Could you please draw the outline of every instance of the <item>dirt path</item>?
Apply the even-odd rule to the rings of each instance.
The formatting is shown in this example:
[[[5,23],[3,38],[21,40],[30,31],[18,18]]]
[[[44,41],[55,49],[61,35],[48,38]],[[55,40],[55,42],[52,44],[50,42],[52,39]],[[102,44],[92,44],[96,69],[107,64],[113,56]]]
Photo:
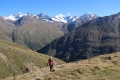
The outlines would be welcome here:
[[[44,67],[46,68],[37,69],[36,71],[27,73],[22,75],[18,75],[15,79],[12,77],[10,77],[4,80],[38,80],[36,79],[40,80],[38,79],[42,80],[41,79],[43,80],[44,78],[44,76],[48,75],[52,73],[54,73],[49,71],[49,67]],[[54,70],[55,68],[55,72],[59,70],[68,69],[72,69],[74,65],[74,68],[76,68],[80,67],[81,63],[82,65],[81,67],[85,65],[90,65],[89,62],[90,61],[81,61],[83,62],[79,61],[78,62],[66,63],[68,64],[55,65]],[[85,64],[83,64],[83,63],[84,63]]]
[[[44,77],[44,76],[49,74],[54,72],[50,72],[49,67],[45,67],[45,68],[38,69],[35,71],[30,72],[22,75],[20,75],[13,77],[9,77],[3,80],[35,80],[35,79]],[[66,64],[60,64],[62,65],[57,65],[54,67],[55,71],[60,70],[66,67],[64,65]]]

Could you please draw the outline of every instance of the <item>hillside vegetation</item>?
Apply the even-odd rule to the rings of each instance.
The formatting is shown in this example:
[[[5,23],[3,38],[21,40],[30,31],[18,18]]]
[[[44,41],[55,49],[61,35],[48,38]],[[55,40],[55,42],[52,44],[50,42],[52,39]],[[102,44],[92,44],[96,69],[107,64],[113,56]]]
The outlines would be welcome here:
[[[41,19],[32,18],[29,16],[25,16],[27,17],[23,17],[18,20],[14,22],[14,21],[5,20],[4,18],[0,17],[0,39],[9,41],[17,43],[21,45],[29,48],[33,50],[37,50],[40,49],[55,39],[61,37],[63,34],[62,30],[61,32],[57,27],[56,29],[57,23],[55,24],[46,21]]]
[[[13,33],[12,38],[13,36],[13,42],[15,42],[19,44],[27,47],[33,50],[37,50],[40,49],[55,39],[61,37],[63,34],[60,30],[52,26],[54,25],[50,23],[42,20],[31,19],[27,18],[29,19],[24,18],[26,19],[23,18],[20,22],[19,25],[21,27],[16,27],[18,28],[14,30]],[[24,24],[22,23],[23,21],[24,23]]]
[[[21,80],[120,80],[120,52],[117,52],[117,53],[101,55],[90,59],[77,61],[65,64],[63,64],[55,66],[55,72],[49,72],[49,68],[48,67],[40,69],[37,71],[29,73],[22,75],[16,76],[15,78],[11,77],[5,79],[8,80],[14,80],[12,79]]]
[[[0,18],[0,39],[10,41],[10,39],[11,41],[10,36],[12,32],[13,25],[11,24],[1,17]]]
[[[28,72],[32,72],[37,70],[38,69],[45,67],[48,59],[50,57],[42,54],[40,54],[31,50],[27,48],[11,42],[0,40],[0,80],[7,77],[14,76]],[[57,59],[53,59],[56,61],[56,65],[57,64],[65,63],[62,61]]]

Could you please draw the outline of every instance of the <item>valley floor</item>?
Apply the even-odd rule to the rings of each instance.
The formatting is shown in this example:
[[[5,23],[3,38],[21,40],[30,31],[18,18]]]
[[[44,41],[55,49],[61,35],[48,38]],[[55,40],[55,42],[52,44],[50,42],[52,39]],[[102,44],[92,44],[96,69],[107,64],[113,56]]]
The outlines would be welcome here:
[[[14,77],[10,77],[3,80],[120,80],[120,52],[118,52],[116,53],[103,55],[95,57],[90,59],[77,61],[65,64],[57,65],[55,65],[54,70],[55,68],[55,72],[51,72],[49,71],[49,67],[44,68],[37,70],[33,72],[25,73],[27,74],[19,75]]]

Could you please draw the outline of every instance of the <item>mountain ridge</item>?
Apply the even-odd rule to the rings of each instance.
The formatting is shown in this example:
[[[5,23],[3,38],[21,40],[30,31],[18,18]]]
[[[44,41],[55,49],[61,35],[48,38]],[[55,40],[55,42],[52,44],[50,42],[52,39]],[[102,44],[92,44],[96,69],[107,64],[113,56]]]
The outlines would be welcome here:
[[[51,17],[47,15],[45,13],[41,13],[36,15],[35,14],[31,14],[38,17],[39,18],[45,19],[48,20],[59,21],[60,22],[67,23],[72,22],[81,17],[91,16],[89,15],[94,16],[96,16],[94,14],[90,13],[85,13],[84,15],[80,16],[71,16],[70,13],[66,16],[62,15],[64,14],[59,14],[55,16]],[[3,18],[7,20],[8,19],[13,20],[14,21],[19,19],[24,16],[27,16],[32,13],[26,13],[24,14],[21,12],[18,13],[13,15],[7,16],[3,16]]]
[[[119,43],[120,39],[119,35],[120,31],[120,18],[119,20],[120,13],[118,13],[110,16],[100,17],[91,20],[86,23],[83,24],[76,28],[71,32],[60,38],[53,41],[49,44],[43,48],[37,51],[49,55],[54,56],[58,58],[70,62],[68,61],[73,61],[79,59],[86,59],[99,55],[107,53],[110,53],[120,51]]]

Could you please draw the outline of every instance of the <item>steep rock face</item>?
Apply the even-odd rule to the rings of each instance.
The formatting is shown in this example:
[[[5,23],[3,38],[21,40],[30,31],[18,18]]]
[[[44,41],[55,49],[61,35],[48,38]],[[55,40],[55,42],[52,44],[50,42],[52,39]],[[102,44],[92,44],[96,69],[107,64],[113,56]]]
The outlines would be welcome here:
[[[54,56],[68,62],[71,61],[73,61],[79,59],[85,59],[93,57],[101,54],[110,53],[118,51],[120,51],[120,18],[120,13],[109,16],[101,17],[92,20],[80,26],[74,30],[70,33],[60,38],[55,40],[43,48],[37,51],[39,52],[53,56]]]

